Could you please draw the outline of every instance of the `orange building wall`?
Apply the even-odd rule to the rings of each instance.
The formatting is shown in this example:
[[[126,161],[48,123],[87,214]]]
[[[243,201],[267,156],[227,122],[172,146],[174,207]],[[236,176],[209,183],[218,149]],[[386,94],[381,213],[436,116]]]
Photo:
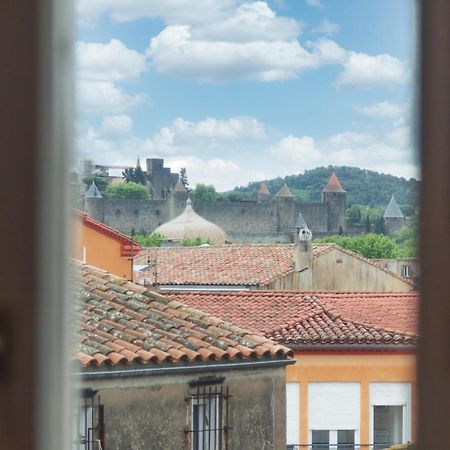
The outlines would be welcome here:
[[[286,381],[300,383],[300,444],[308,444],[308,382],[359,382],[361,387],[361,403],[360,442],[364,444],[369,443],[370,410],[369,405],[369,382],[412,382],[412,439],[416,440],[417,419],[416,388],[416,357],[412,354],[387,354],[299,354],[295,356],[296,364],[287,367],[286,374]]]
[[[131,280],[131,264],[128,258],[121,256],[121,244],[118,240],[99,232],[86,226],[78,220],[75,220],[74,227],[75,238],[73,254],[76,259],[83,260],[83,248],[86,247],[86,263],[107,271],[115,275],[126,279]]]

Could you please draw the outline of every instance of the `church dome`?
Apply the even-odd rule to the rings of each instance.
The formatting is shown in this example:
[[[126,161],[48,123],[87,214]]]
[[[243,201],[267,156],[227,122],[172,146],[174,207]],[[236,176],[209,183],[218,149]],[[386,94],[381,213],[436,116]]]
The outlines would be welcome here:
[[[170,221],[163,224],[154,230],[154,233],[159,233],[168,238],[173,240],[194,239],[199,238],[210,241],[216,245],[221,245],[226,243],[229,239],[226,233],[218,226],[202,217],[193,210],[190,199],[188,199],[186,203],[186,208],[180,215]]]

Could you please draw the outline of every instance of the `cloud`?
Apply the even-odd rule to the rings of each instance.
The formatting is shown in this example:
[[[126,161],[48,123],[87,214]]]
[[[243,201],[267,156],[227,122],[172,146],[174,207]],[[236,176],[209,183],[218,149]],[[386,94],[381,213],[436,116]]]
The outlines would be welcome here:
[[[269,153],[289,163],[293,163],[300,164],[304,167],[314,167],[321,163],[323,156],[320,151],[316,148],[315,143],[313,138],[307,136],[301,137],[297,137],[292,135],[288,135],[280,140],[277,144],[269,148]]]
[[[76,101],[78,110],[85,112],[97,114],[117,114],[129,111],[141,103],[145,102],[148,98],[143,94],[129,95],[113,83],[108,81],[88,81],[78,80],[76,83]]]
[[[109,113],[116,114],[129,111],[139,104],[147,100],[147,96],[143,94],[127,94],[119,84],[137,79],[146,69],[146,57],[135,50],[127,48],[120,40],[112,39],[108,44],[76,42],[76,100],[79,111],[97,114]]]
[[[338,87],[363,87],[387,84],[400,84],[406,82],[408,78],[408,70],[406,64],[398,59],[387,54],[373,56],[362,53],[348,51],[343,66],[344,70],[339,76],[335,84]]]
[[[77,75],[80,79],[94,81],[122,81],[126,80],[137,79],[146,68],[146,61],[145,56],[134,50],[128,48],[120,41],[116,39],[112,39],[109,43],[105,44],[99,43],[94,43],[76,42],[76,55]]]
[[[312,29],[313,34],[314,33],[319,33],[329,35],[336,34],[339,30],[340,28],[338,24],[332,22],[327,19],[323,19],[320,24],[316,27]]]
[[[382,101],[374,104],[363,106],[353,106],[354,109],[362,114],[373,117],[380,118],[398,118],[405,114],[406,110],[405,105],[401,105],[392,103],[388,101]]]
[[[236,0],[198,0],[194,1],[190,0],[135,0],[131,1],[127,0],[77,0],[76,5],[77,15],[80,23],[85,26],[94,26],[100,15],[108,13],[112,21],[117,22],[127,22],[146,17],[160,17],[167,23],[206,23],[219,20],[228,14],[231,9],[236,5]]]
[[[321,0],[306,0],[306,3],[310,6],[320,8],[322,9],[326,7],[323,5]]]
[[[177,156],[166,159],[165,164],[173,170],[178,172],[182,167],[186,168],[188,179],[191,187],[195,187],[196,183],[201,183],[215,186],[218,191],[223,191],[230,190],[239,185],[244,185],[251,181],[261,179],[267,178],[267,174],[261,171],[247,170],[235,162],[229,160],[217,158],[207,159],[209,158],[200,158],[196,156]]]
[[[291,18],[279,16],[272,10],[266,2],[260,1],[249,3],[245,3],[239,6],[232,15],[221,21],[195,28],[193,32],[194,39],[204,39],[216,41],[241,42],[247,42],[259,40],[266,41],[284,41],[296,39],[300,32],[300,26],[299,22]]]
[[[195,38],[196,34],[201,36],[201,33],[195,33],[189,25],[168,26],[157,36],[152,38],[147,53],[158,71],[171,76],[181,78],[194,79],[204,82],[227,82],[240,80],[273,81],[285,80],[296,77],[299,71],[316,66],[316,61],[296,40],[282,41],[268,41],[260,40],[239,42],[233,41],[215,41]]]
[[[101,126],[99,130],[99,136],[110,138],[127,136],[131,133],[133,126],[133,122],[132,118],[127,115],[109,115],[103,117]]]

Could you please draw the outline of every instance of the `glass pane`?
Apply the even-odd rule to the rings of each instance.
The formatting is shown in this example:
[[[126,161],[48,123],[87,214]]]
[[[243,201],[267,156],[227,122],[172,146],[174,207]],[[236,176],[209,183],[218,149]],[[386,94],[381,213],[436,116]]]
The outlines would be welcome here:
[[[401,443],[403,439],[403,406],[374,406],[374,438],[375,450],[384,448],[394,444]]]
[[[355,439],[355,431],[353,430],[338,430],[337,434],[337,438],[338,450],[352,450],[354,449]]]
[[[312,433],[312,450],[324,450],[324,449],[328,450],[329,448],[329,430],[313,430]]]

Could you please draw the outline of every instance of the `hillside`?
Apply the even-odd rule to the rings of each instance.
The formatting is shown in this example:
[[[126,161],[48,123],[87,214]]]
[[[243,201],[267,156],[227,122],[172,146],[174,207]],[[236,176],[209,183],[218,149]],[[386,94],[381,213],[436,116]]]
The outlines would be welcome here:
[[[341,166],[329,166],[307,170],[302,174],[280,177],[265,181],[271,193],[275,194],[285,182],[290,187],[296,198],[302,201],[320,201],[322,190],[331,174],[335,171],[343,187],[347,192],[347,206],[354,204],[365,205],[372,208],[377,207],[385,207],[393,193],[399,205],[416,205],[419,182],[414,179],[407,179],[387,174],[383,174],[355,167]],[[246,186],[236,187],[233,191],[243,196],[255,198],[262,181],[252,182]]]

